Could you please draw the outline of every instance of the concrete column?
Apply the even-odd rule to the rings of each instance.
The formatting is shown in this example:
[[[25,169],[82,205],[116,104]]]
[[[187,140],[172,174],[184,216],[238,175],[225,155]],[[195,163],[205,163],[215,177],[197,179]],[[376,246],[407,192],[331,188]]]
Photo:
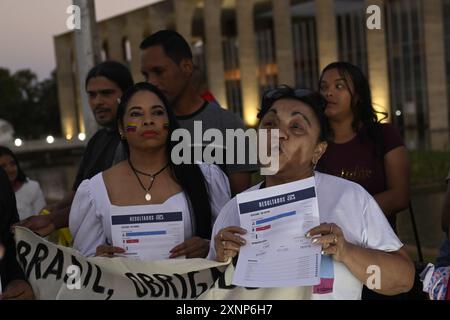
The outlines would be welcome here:
[[[254,27],[254,17],[253,12],[255,0],[236,0],[236,9],[238,33],[239,51],[239,58],[243,112],[244,122],[249,126],[254,126],[257,122],[257,114],[260,101],[258,79],[258,64],[255,32]]]
[[[388,113],[389,117],[386,121],[392,121],[392,113],[390,105],[390,90],[387,51],[386,28],[384,10],[386,0],[366,0],[366,7],[370,5],[376,5],[380,7],[381,11],[381,29],[366,30],[367,55],[368,71],[368,76],[372,94],[372,99],[375,110],[382,112]],[[379,114],[379,118],[383,117]]]
[[[197,0],[174,0],[175,23],[176,29],[185,39],[191,46],[192,43],[192,21],[193,17],[197,4]]]
[[[221,28],[222,0],[205,0],[204,7],[204,25],[206,45],[206,58],[208,82],[209,88],[222,107],[227,108],[225,79],[224,68],[224,63],[222,45],[222,32]]]
[[[443,13],[443,5],[442,0],[428,0],[422,2],[424,19],[425,55],[427,78],[428,114],[430,133],[430,143],[432,149],[449,149],[449,120],[447,86],[445,53],[444,42]]]
[[[338,60],[338,52],[336,28],[336,19],[334,9],[334,0],[315,0],[316,18],[316,25],[318,49],[319,65],[320,72],[330,63]]]
[[[131,52],[131,63],[129,66],[135,82],[143,81],[143,77],[140,71],[140,51],[139,47],[144,38],[144,22],[148,18],[146,10],[139,10],[131,13],[126,16],[126,34],[127,38],[130,42]]]
[[[151,6],[148,9],[148,19],[150,27],[150,33],[154,33],[160,30],[163,30],[168,28],[168,20],[171,15],[170,9],[167,7],[167,3],[166,2],[162,2]]]
[[[276,52],[278,72],[278,84],[286,84],[291,86],[295,86],[294,50],[292,39],[292,21],[290,9],[290,0],[272,0],[273,11],[274,15],[274,27],[276,48]]]
[[[61,127],[63,136],[69,138],[75,137],[78,133],[78,128],[76,100],[74,88],[76,87],[74,80],[73,71],[72,69],[73,63],[71,59],[74,55],[74,47],[71,34],[65,34],[54,38],[57,74],[58,97],[59,107],[61,118]]]
[[[112,60],[124,63],[125,57],[124,59],[122,40],[123,42],[124,31],[125,25],[124,21],[120,18],[116,18],[112,19],[106,20],[107,37],[109,56],[109,60]]]

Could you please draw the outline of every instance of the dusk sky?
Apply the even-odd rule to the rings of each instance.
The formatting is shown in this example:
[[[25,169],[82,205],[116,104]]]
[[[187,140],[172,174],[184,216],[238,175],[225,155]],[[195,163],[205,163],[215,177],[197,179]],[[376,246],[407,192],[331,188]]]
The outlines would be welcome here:
[[[66,21],[69,16],[66,12],[68,6],[72,4],[72,0],[0,0],[0,67],[9,69],[12,73],[20,69],[30,69],[36,73],[40,80],[47,78],[55,67],[55,59],[53,41],[53,36],[67,31]],[[157,0],[96,0],[96,6],[97,20],[101,20],[159,1]]]

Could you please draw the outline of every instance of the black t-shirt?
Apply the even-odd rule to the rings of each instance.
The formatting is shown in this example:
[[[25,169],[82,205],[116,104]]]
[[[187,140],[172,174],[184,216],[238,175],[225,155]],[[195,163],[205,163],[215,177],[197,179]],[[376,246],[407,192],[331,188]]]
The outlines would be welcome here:
[[[73,191],[76,191],[79,185],[86,179],[90,179],[97,174],[110,168],[113,164],[115,153],[120,141],[120,137],[117,130],[115,130],[108,128],[104,128],[97,131],[95,135],[90,140],[85,151],[81,164],[80,164],[73,188]]]
[[[202,136],[208,129],[215,129],[219,130],[224,138],[223,142],[214,141],[213,143],[203,141],[203,136],[200,137],[202,146],[202,153],[208,145],[217,145],[211,153],[214,158],[215,152],[220,148],[217,144],[223,143],[223,156],[221,164],[215,163],[228,175],[239,172],[253,172],[258,170],[257,163],[251,164],[249,160],[250,154],[250,146],[248,141],[246,138],[245,147],[244,163],[241,164],[237,162],[237,157],[238,153],[243,151],[238,149],[238,145],[234,144],[234,163],[227,163],[227,146],[226,133],[227,129],[231,129],[235,130],[239,129],[246,130],[246,126],[238,116],[227,110],[222,108],[217,102],[211,102],[205,101],[202,107],[192,114],[183,116],[177,116],[177,120],[181,128],[183,128],[189,131],[194,141],[191,141],[196,149],[195,122],[201,122]],[[191,155],[194,157],[194,150]]]
[[[19,221],[19,217],[17,212],[15,195],[8,178],[6,174],[2,168],[0,168],[0,242],[5,248],[5,256],[0,261],[0,275],[3,291],[10,281],[20,279],[24,279],[24,274],[16,259],[16,248],[14,239],[10,229],[13,224]]]

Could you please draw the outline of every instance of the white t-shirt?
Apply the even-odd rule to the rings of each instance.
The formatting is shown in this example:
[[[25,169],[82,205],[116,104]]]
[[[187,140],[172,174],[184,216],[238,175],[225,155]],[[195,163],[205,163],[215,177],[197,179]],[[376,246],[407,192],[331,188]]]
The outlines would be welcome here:
[[[20,220],[23,220],[33,215],[39,214],[42,209],[46,206],[45,198],[43,193],[38,182],[28,179],[22,186],[19,190],[15,192],[16,202]]]
[[[385,216],[372,196],[360,185],[344,179],[317,172],[315,174],[317,196],[321,223],[334,223],[341,228],[347,241],[365,248],[375,249],[390,252],[399,250],[403,245],[393,231]],[[334,273],[334,279],[333,292],[326,294],[313,294],[313,299],[360,299],[363,284],[351,274],[344,264],[333,261]],[[221,229],[230,226],[240,226],[236,196],[226,204],[216,220],[213,231],[208,259],[216,260],[216,253],[214,247],[214,238]],[[245,191],[259,190],[261,183]],[[264,289],[268,290],[280,290],[278,289]]]
[[[111,225],[111,204],[103,178],[102,172],[90,179],[83,181],[77,190],[71,209],[69,221],[69,227],[74,239],[74,248],[86,256],[94,256],[98,246],[108,243],[112,244]],[[231,195],[228,178],[221,169],[214,165],[203,163],[199,166],[205,178],[206,185],[209,195],[212,214],[212,225],[221,209],[230,200]],[[163,205],[171,206],[176,205],[181,208],[184,224],[184,235],[186,240],[193,236],[193,230],[192,215],[189,204],[184,192],[180,192],[167,199]]]

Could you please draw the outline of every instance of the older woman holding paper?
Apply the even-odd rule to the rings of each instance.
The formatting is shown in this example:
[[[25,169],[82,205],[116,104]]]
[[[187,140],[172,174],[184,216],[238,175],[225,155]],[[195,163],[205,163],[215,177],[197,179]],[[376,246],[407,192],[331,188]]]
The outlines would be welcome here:
[[[277,186],[314,177],[321,224],[308,231],[304,237],[311,239],[312,243],[322,246],[322,255],[333,257],[334,278],[332,288],[323,295],[312,294],[314,299],[360,299],[362,285],[378,276],[372,289],[387,296],[409,291],[413,284],[414,267],[403,246],[393,231],[375,200],[360,186],[355,183],[333,176],[315,172],[315,166],[327,147],[327,124],[323,111],[324,101],[319,94],[304,89],[296,90],[283,86],[265,93],[259,115],[260,122],[259,129],[279,129],[279,169],[276,174],[266,176],[264,181],[248,190],[250,191]],[[213,228],[213,237],[208,258],[223,262],[237,256],[242,246],[251,245],[251,238],[245,235],[254,231],[241,228],[237,200],[234,198],[224,206]]]
[[[78,189],[71,209],[69,226],[74,238],[74,248],[87,256],[113,256],[119,254],[131,254],[147,260],[158,260],[183,256],[190,258],[205,257],[208,251],[212,225],[219,211],[231,196],[227,177],[217,166],[208,164],[188,164],[174,165],[170,157],[174,144],[169,137],[178,127],[175,116],[162,92],[153,85],[146,83],[138,83],[128,90],[121,99],[118,110],[118,125],[122,140],[129,155],[128,159],[82,183]],[[152,230],[151,224],[176,220],[176,226],[159,224],[162,229]],[[153,250],[160,252],[155,257]],[[157,240],[157,245],[152,245]]]

